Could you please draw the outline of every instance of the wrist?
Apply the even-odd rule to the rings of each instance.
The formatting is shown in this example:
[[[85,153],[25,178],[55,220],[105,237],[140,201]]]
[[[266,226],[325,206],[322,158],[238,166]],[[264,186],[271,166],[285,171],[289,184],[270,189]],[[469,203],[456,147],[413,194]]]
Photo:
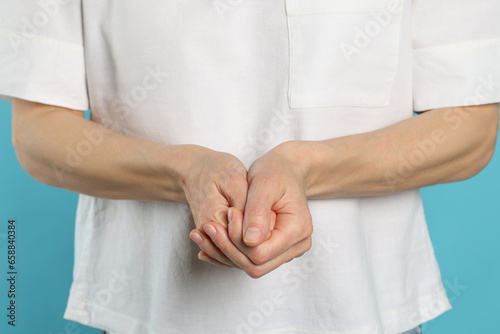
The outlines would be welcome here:
[[[323,141],[311,142],[311,146],[307,149],[310,153],[306,159],[309,166],[305,184],[306,196],[312,199],[335,198],[341,198],[358,196],[359,188],[364,188],[374,171],[379,168],[374,162],[377,154],[373,147],[372,143],[374,139],[371,134],[359,134],[361,135],[348,136],[335,138]]]
[[[313,195],[317,184],[319,183],[324,170],[327,166],[326,162],[331,159],[327,158],[332,154],[330,146],[320,141],[291,141],[280,144],[272,151],[284,158],[289,166],[294,172],[297,177],[302,184],[307,197]]]
[[[209,153],[210,150],[201,146],[193,145],[173,145],[162,151],[161,157],[158,162],[159,165],[160,175],[164,177],[159,181],[161,182],[165,200],[172,200],[187,203],[187,190],[192,181],[191,179],[193,167],[197,165],[199,160],[200,156]]]

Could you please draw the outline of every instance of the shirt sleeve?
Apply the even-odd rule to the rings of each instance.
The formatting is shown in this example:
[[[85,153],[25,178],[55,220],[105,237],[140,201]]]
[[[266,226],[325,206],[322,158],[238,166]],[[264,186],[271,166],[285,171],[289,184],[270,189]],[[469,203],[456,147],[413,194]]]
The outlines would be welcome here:
[[[86,110],[89,106],[86,82],[84,56],[81,0],[46,0],[42,1],[30,0],[0,0],[0,98],[10,100],[14,97],[41,103],[53,105],[79,110]]]
[[[415,112],[445,107],[464,106],[496,103],[500,101],[500,0],[483,0],[479,1],[463,0],[412,0],[413,68],[413,104]]]

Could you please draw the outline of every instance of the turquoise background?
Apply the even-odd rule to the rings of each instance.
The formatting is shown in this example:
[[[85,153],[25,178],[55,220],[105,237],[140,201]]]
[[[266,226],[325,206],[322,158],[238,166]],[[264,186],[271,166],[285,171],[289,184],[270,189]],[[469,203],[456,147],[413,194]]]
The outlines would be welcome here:
[[[11,142],[11,104],[0,100],[0,150],[1,162],[0,185],[0,271],[4,278],[7,271],[6,246],[7,219],[17,218],[18,268],[18,290],[17,327],[7,326],[6,310],[7,304],[7,279],[2,279],[0,285],[0,333],[32,334],[98,334],[98,330],[63,320],[63,315],[72,278],[74,223],[77,195],[68,191],[47,186],[36,181],[24,172],[17,161]],[[473,179],[458,183],[436,186],[423,190],[430,233],[440,265],[442,276],[454,309],[424,325],[424,334],[453,334],[498,333],[498,316],[500,312],[500,195],[500,158],[498,152],[488,167]]]

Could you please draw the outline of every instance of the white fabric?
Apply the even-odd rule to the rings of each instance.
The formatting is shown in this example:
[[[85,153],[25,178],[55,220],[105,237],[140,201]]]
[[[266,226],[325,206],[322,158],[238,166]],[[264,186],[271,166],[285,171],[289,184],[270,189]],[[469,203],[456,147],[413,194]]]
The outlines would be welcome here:
[[[459,104],[474,92],[477,76],[499,76],[498,48],[500,1],[484,1],[406,0],[402,6],[397,1],[373,0],[306,0],[191,1],[175,0],[146,2],[137,0],[46,0],[41,2],[0,0],[0,93],[6,98],[15,97],[77,109],[91,108],[93,120],[126,134],[168,144],[198,144],[237,155],[247,166],[272,147],[286,140],[320,140],[378,129],[407,118],[415,111]],[[406,331],[450,309],[428,232],[419,191],[369,198],[309,201],[314,227],[312,250],[260,279],[253,280],[240,271],[212,266],[196,259],[198,248],[187,236],[194,224],[186,204],[109,200],[80,195],[76,221],[74,278],[65,317],[115,334],[172,333],[278,333],[393,334]],[[497,86],[481,103],[500,102],[500,91]],[[17,52],[8,36],[24,37]],[[23,36],[30,22],[38,28],[35,34]],[[470,24],[462,24],[465,16]]]
[[[89,107],[86,86],[82,34],[82,19],[81,10],[76,1],[68,0],[41,1],[38,5],[36,1],[18,1],[14,3],[2,0],[0,6],[0,97],[9,100],[13,97],[21,98],[38,102],[84,110]],[[66,2],[72,3],[60,5]]]
[[[489,0],[472,3],[468,0],[456,0],[452,1],[438,0],[414,0],[413,17],[414,25],[413,34],[414,56],[413,69],[414,81],[414,107],[416,111],[421,111],[444,107],[496,103],[500,98],[500,2]]]

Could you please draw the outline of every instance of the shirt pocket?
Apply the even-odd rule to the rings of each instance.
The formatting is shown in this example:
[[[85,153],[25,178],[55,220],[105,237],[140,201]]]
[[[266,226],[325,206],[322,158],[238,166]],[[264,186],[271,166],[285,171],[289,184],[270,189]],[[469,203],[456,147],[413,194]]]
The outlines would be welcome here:
[[[352,106],[365,107],[383,107],[389,104],[396,73],[399,54],[399,45],[402,5],[402,0],[285,0],[289,34],[290,64],[288,100],[291,108]]]

